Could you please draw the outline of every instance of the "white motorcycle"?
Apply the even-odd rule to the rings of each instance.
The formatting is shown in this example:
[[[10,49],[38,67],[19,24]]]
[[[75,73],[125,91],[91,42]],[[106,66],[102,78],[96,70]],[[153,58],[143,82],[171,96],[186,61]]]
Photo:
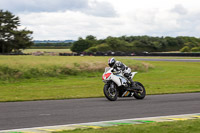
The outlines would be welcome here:
[[[111,101],[116,101],[118,97],[135,97],[137,99],[144,99],[145,95],[146,97],[146,92],[144,87],[140,82],[134,81],[134,85],[132,88],[130,81],[125,77],[123,75],[122,71],[113,71],[113,68],[107,67],[106,66],[104,74],[102,75],[102,79],[105,84],[103,90],[104,90],[104,94],[107,99]],[[131,79],[133,79],[134,75],[138,72],[132,72],[130,76],[131,76]]]

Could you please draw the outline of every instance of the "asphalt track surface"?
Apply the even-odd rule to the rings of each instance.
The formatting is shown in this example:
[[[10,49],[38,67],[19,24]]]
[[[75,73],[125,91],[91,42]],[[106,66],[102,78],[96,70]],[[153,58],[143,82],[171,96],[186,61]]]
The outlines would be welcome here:
[[[10,102],[0,103],[0,130],[26,128],[46,126],[59,125],[79,123],[92,122],[111,120],[128,119],[133,118],[137,118],[158,116],[175,115],[183,114],[200,113],[200,93],[185,93],[183,94],[178,94],[156,95],[148,95],[142,100],[137,100],[132,97],[130,98],[120,98],[114,102],[109,101],[105,98],[96,98],[80,99],[58,100],[35,101],[23,102]]]
[[[200,59],[158,59],[144,58],[133,58],[131,59],[137,60],[150,61],[164,61],[177,62],[200,62]]]

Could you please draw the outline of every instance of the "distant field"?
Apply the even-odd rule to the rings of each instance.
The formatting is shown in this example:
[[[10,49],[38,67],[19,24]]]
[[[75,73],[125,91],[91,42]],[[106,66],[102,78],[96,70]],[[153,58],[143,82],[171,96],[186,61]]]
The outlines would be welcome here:
[[[109,57],[91,57],[87,56],[83,57],[78,56],[74,57],[70,56],[0,56],[0,101],[19,101],[30,100],[53,99],[79,98],[94,97],[104,97],[102,89],[104,84],[101,79],[101,77],[105,67],[107,66],[107,61]],[[199,83],[200,75],[200,62],[175,62],[143,61],[139,61],[133,60],[129,58],[115,57],[119,60],[130,66],[134,69],[140,72],[135,76],[134,80],[142,82],[146,88],[148,94],[160,94],[173,93],[196,92],[200,92],[200,81]]]
[[[21,51],[24,53],[31,53],[40,51],[41,52],[49,52],[62,53],[71,53],[71,50],[69,49],[26,49]]]

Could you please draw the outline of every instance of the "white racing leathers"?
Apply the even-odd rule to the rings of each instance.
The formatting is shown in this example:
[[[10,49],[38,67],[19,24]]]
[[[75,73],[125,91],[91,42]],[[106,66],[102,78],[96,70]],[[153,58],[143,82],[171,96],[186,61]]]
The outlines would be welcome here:
[[[133,82],[131,78],[131,68],[127,67],[126,65],[119,61],[115,61],[117,62],[113,65],[113,71],[122,71],[124,77],[125,76],[131,83],[132,85]]]

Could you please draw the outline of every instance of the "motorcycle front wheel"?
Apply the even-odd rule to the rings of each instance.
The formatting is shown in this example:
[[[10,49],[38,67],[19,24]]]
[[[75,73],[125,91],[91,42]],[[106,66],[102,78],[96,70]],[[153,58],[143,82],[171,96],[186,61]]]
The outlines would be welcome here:
[[[135,84],[139,89],[140,87],[141,91],[135,91],[134,93],[134,97],[137,99],[144,99],[144,98],[146,95],[146,91],[143,85],[139,82],[135,82]]]
[[[118,96],[118,92],[116,88],[117,87],[111,88],[110,89],[110,85],[106,84],[105,84],[103,89],[105,97],[109,100],[112,101],[116,101]]]

